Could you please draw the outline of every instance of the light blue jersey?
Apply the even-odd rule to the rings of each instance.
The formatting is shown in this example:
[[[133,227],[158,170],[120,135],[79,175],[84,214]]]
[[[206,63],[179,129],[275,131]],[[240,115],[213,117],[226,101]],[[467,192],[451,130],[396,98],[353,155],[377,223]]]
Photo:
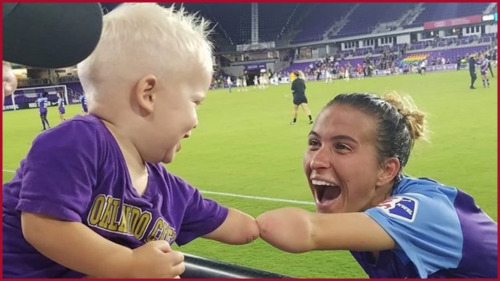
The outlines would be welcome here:
[[[371,278],[497,278],[497,224],[477,206],[471,196],[453,187],[446,186],[429,179],[419,179],[403,177],[393,191],[392,196],[375,207],[364,212],[375,220],[396,242],[396,247],[391,250],[379,252],[377,262],[373,258],[372,253],[351,251],[353,255]]]

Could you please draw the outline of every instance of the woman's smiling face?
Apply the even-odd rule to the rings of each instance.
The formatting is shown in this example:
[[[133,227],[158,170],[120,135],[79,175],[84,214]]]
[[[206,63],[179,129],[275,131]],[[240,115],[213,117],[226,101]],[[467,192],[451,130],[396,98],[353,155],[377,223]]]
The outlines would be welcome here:
[[[376,192],[377,182],[382,170],[377,157],[376,140],[377,123],[375,118],[349,105],[334,104],[324,109],[318,117],[308,137],[308,148],[304,155],[303,162],[303,167],[315,200],[317,211],[321,213],[338,213],[363,211],[377,204]]]

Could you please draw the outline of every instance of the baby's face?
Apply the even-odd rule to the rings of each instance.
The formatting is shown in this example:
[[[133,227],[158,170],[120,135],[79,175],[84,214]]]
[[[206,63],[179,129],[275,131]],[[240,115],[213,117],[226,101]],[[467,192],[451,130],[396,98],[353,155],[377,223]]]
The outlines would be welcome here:
[[[10,95],[14,93],[14,92],[17,88],[17,80],[15,76],[10,63],[8,62],[3,61],[3,72],[2,70],[3,76],[3,88],[2,92],[3,92],[2,104],[3,106],[3,101],[5,97]]]
[[[151,138],[152,145],[146,149],[150,150],[149,154],[156,158],[149,161],[157,162],[170,163],[181,148],[180,141],[184,138],[188,138],[191,134],[191,132],[198,124],[197,108],[205,98],[211,81],[211,75],[199,71],[198,75],[193,74],[176,79],[170,79],[160,82],[161,91],[155,103],[155,119],[152,124],[151,135],[146,137]]]

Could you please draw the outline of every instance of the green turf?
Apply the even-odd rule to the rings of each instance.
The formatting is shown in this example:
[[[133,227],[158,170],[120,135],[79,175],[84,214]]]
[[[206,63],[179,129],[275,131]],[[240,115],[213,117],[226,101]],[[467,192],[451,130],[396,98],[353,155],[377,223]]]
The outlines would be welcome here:
[[[205,191],[305,201],[313,201],[302,171],[302,155],[306,148],[306,136],[311,127],[301,111],[296,126],[290,126],[292,107],[289,85],[280,85],[261,91],[249,87],[249,92],[218,90],[210,91],[205,102],[199,109],[199,125],[190,138],[183,141],[182,149],[168,169]],[[449,72],[379,77],[361,80],[336,81],[332,84],[317,82],[307,82],[307,94],[312,111],[315,116],[325,103],[339,93],[368,91],[381,94],[394,90],[400,93],[411,95],[420,109],[428,113],[429,128],[432,132],[430,143],[417,143],[405,171],[412,176],[433,178],[446,184],[458,187],[474,196],[478,205],[497,221],[497,78],[491,80],[491,88],[482,88],[480,80],[476,82],[476,90],[468,90],[469,76],[467,70]],[[304,254],[292,254],[281,252],[258,240],[251,244],[243,246],[230,246],[203,239],[199,239],[179,249],[189,253],[298,277],[323,278],[362,278],[366,276],[347,251],[320,251]],[[3,183],[14,175],[4,170],[14,170],[25,155],[33,138],[39,133],[41,126],[36,109],[4,113]],[[225,205],[237,208],[256,216],[264,211],[293,204],[211,194],[207,195]],[[50,108],[49,119],[52,125],[59,124],[56,107]],[[68,117],[80,112],[79,104],[67,108]],[[294,204],[313,211],[314,206],[306,204]]]

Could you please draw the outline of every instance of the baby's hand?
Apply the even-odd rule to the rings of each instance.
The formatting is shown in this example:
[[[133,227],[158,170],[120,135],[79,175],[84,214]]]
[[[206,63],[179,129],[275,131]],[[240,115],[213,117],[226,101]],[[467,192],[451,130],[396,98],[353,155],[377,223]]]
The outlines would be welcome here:
[[[144,245],[133,250],[131,263],[129,268],[124,270],[129,271],[131,277],[138,278],[136,277],[145,278],[178,278],[179,275],[183,273],[185,269],[184,260],[184,255],[180,252],[172,250],[168,242],[161,240],[147,243]]]

